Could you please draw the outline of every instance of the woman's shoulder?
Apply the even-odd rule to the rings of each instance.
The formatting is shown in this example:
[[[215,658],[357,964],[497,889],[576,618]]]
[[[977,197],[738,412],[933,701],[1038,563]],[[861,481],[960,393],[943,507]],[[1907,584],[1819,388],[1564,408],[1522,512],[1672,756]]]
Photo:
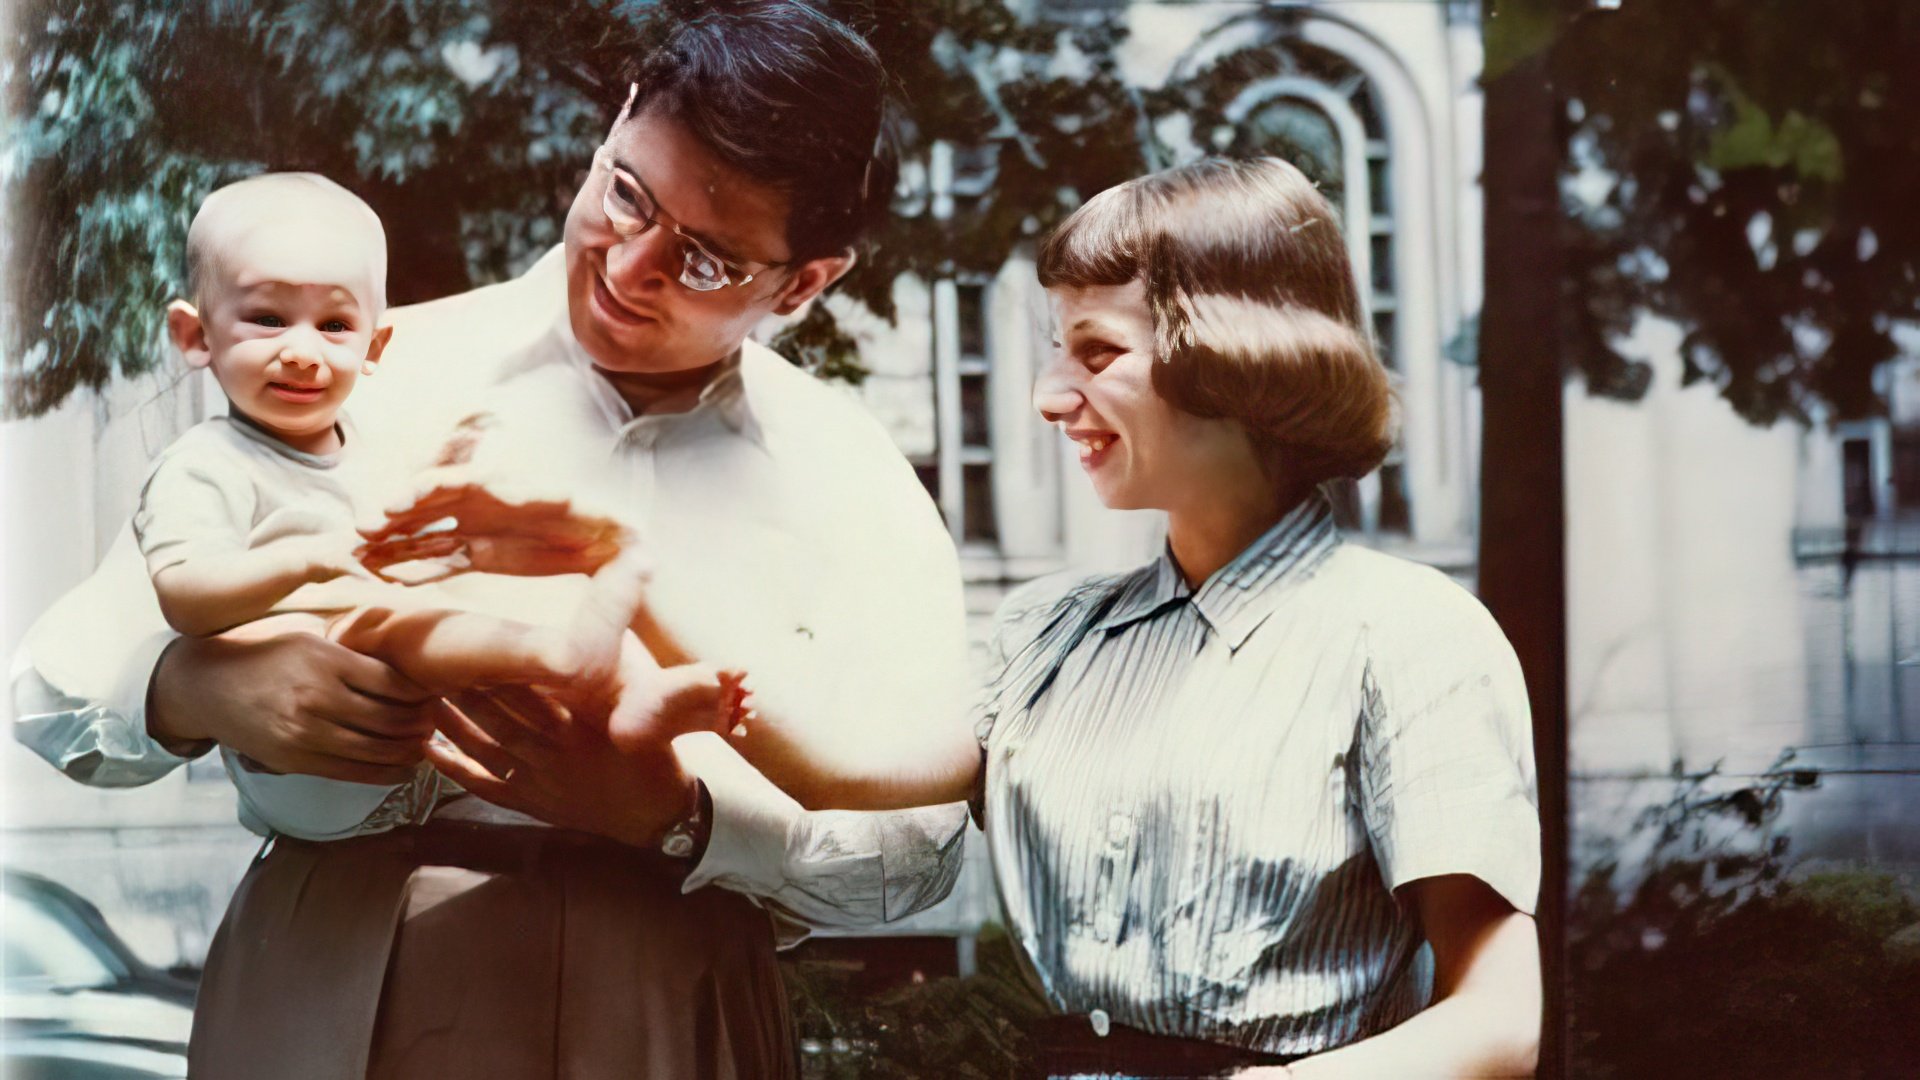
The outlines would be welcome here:
[[[1505,638],[1487,608],[1465,584],[1437,567],[1347,542],[1337,550],[1320,579],[1337,590],[1340,604],[1348,605],[1378,647],[1416,649],[1438,642],[1506,647]]]
[[[1139,577],[1151,574],[1154,566],[1149,565],[1128,571],[1096,573],[1068,570],[1049,574],[1029,581],[1011,590],[997,608],[994,623],[994,639],[1007,653],[1044,635],[1050,627],[1091,617],[1105,602],[1118,595]]]

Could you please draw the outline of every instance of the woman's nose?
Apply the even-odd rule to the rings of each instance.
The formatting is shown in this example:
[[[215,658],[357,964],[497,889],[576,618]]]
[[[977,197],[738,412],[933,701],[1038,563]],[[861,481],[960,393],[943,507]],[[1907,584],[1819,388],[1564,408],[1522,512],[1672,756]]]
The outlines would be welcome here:
[[[1080,407],[1083,399],[1077,387],[1063,369],[1063,365],[1057,361],[1051,361],[1043,368],[1034,386],[1033,404],[1047,423],[1057,423],[1067,418]]]

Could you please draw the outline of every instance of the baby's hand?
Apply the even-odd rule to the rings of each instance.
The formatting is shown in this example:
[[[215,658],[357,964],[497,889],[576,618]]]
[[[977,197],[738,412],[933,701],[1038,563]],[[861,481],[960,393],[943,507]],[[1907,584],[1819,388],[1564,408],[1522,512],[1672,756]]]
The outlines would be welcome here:
[[[311,535],[290,536],[273,542],[271,546],[276,553],[287,560],[297,576],[310,583],[326,582],[349,575],[377,581],[379,579],[355,557],[360,538],[351,534],[324,533]]]

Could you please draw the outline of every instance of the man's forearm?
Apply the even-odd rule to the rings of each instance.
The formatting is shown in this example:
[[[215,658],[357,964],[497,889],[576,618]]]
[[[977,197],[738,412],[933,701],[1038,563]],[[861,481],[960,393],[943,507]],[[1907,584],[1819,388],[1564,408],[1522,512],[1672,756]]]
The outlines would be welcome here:
[[[197,639],[176,638],[162,651],[149,679],[146,695],[145,724],[147,735],[170,753],[185,757],[196,757],[209,751],[214,745],[213,735],[197,724],[197,711],[179,693],[183,681],[169,667],[170,663],[179,663],[182,652],[190,652],[199,645]]]

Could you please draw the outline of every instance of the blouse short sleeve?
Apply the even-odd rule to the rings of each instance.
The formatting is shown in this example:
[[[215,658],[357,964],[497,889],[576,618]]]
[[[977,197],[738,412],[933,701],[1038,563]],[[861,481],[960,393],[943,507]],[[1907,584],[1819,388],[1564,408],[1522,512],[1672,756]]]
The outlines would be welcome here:
[[[205,445],[194,445],[184,439],[159,460],[142,490],[133,519],[133,528],[150,575],[180,564],[210,555],[245,550],[255,510],[253,486],[244,469]]]
[[[1534,912],[1541,878],[1540,833],[1529,701],[1517,657],[1495,620],[1473,596],[1437,572],[1421,568],[1419,588],[1401,591],[1369,629],[1358,747],[1360,754],[1358,797],[1377,862],[1389,890],[1422,878],[1467,873],[1484,881],[1521,913]]]

